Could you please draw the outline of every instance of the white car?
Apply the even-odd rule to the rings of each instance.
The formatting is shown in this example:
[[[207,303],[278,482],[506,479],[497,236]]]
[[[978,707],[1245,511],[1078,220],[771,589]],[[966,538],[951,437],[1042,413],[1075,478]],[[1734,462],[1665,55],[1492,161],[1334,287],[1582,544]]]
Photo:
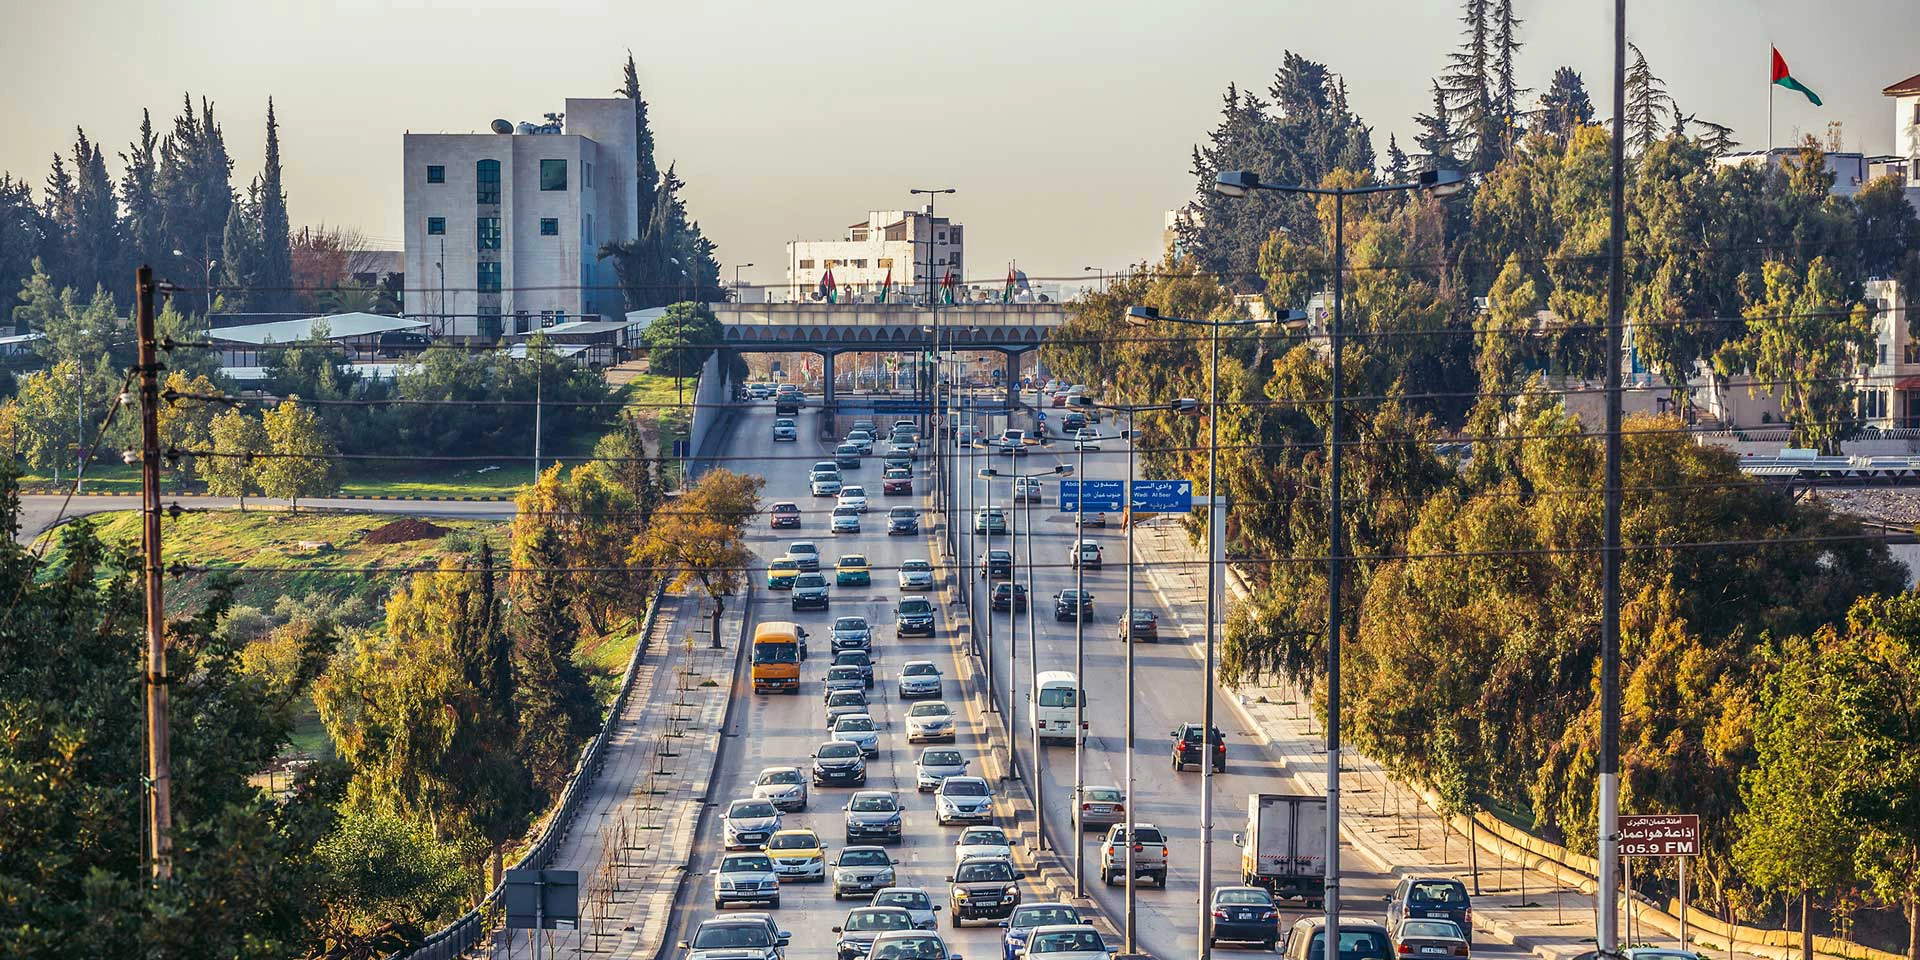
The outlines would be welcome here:
[[[1024,955],[1030,960],[1106,960],[1110,955],[1100,934],[1093,926],[1083,925],[1051,925],[1034,928],[1028,936]]]
[[[858,507],[846,506],[836,506],[832,512],[831,521],[831,532],[835,534],[858,534],[861,530],[861,511]]]
[[[948,776],[935,791],[936,819],[943,826],[959,822],[984,824],[992,821],[994,815],[992,790],[986,780],[975,776]]]
[[[716,911],[723,910],[729,903],[746,902],[763,902],[776,910],[780,905],[779,880],[772,867],[771,859],[764,853],[757,850],[749,853],[728,854],[712,872],[716,878],[713,903]]]
[[[954,849],[956,863],[975,857],[995,857],[1012,859],[1011,842],[1002,828],[995,826],[977,826],[964,829],[956,841]]]
[[[868,510],[868,502],[864,488],[860,486],[846,486],[839,492],[835,507],[852,507],[863,513]]]
[[[842,484],[838,478],[823,477],[812,480],[810,486],[811,494],[816,497],[829,496],[836,496],[841,492]]]
[[[898,581],[901,590],[932,590],[934,585],[932,563],[927,560],[917,559],[902,561],[899,568]]]
[[[942,690],[942,676],[936,663],[928,660],[912,660],[903,664],[898,679],[898,694],[902,700],[924,697],[940,697]]]
[[[723,817],[723,841],[726,849],[758,849],[768,841],[772,834],[782,829],[782,816],[779,810],[769,799],[754,798],[732,801]]]
[[[878,734],[876,725],[869,713],[846,714],[835,721],[832,731],[832,739],[851,742],[858,746],[863,754],[869,757],[878,756]]]
[[[773,766],[762,769],[755,779],[753,794],[755,798],[767,800],[782,810],[805,811],[808,801],[808,784],[804,772],[794,766]]]
[[[927,792],[937,789],[947,777],[965,775],[969,763],[958,749],[947,747],[930,747],[923,750],[916,763],[916,781],[918,792]]]
[[[943,700],[918,702],[907,712],[907,742],[938,741],[953,742],[957,736],[957,720],[951,709]]]

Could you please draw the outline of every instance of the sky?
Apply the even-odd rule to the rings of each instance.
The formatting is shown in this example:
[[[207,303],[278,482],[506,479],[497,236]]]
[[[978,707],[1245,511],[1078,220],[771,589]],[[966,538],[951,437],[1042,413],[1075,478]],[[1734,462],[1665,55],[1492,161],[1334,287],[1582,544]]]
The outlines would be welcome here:
[[[1193,195],[1189,152],[1212,126],[1228,83],[1264,91],[1285,49],[1324,62],[1345,77],[1353,107],[1372,128],[1379,153],[1392,132],[1405,145],[1457,38],[1458,1],[1404,0],[1334,3],[1299,0],[982,0],[934,5],[877,0],[504,3],[499,0],[317,0],[305,3],[211,0],[156,4],[109,0],[0,0],[0,169],[42,185],[53,151],[70,152],[75,125],[117,154],[136,133],[142,107],[166,130],[184,92],[213,99],[242,187],[260,168],[266,98],[275,98],[292,221],[357,227],[378,247],[400,247],[402,133],[484,131],[494,117],[535,121],[570,97],[611,95],[628,49],[635,52],[663,167],[675,162],[691,212],[718,247],[724,277],[778,283],[790,238],[834,239],[869,210],[912,208],[909,187],[955,187],[939,209],[968,226],[969,280],[992,282],[1012,259],[1031,277],[1077,277],[1157,257],[1164,212]],[[1841,121],[1848,150],[1889,151],[1895,123],[1883,86],[1920,72],[1920,0],[1643,0],[1629,7],[1629,33],[1685,112],[1726,124],[1751,148],[1765,138],[1768,43],[1777,44],[1798,78],[1826,100],[1818,110],[1784,89],[1775,98],[1775,142]],[[1601,116],[1610,114],[1612,3],[1600,0],[1521,0],[1521,80],[1537,93],[1563,63],[1583,73]]]

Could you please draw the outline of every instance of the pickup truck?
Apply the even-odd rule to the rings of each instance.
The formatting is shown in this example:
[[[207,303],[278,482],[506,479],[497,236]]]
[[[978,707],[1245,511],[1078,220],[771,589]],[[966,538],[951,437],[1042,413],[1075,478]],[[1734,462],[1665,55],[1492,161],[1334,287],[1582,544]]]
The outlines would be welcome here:
[[[1134,869],[1137,877],[1144,877],[1164,889],[1167,883],[1168,851],[1164,835],[1155,825],[1137,822],[1134,826],[1133,843]],[[1100,847],[1101,876],[1104,883],[1110,886],[1124,882],[1126,874],[1125,824],[1112,825]]]

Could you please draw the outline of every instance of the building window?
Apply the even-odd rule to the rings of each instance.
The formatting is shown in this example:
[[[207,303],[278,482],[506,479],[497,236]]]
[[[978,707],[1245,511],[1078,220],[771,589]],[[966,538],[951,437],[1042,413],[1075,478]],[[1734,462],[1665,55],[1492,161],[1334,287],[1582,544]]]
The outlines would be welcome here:
[[[426,168],[426,182],[430,184],[443,184],[445,181],[445,169],[443,165],[428,165]]]
[[[583,188],[594,188],[594,165],[589,161],[583,161]]]
[[[427,231],[428,235],[445,235],[446,231],[446,221],[444,217],[431,217],[427,219]]]
[[[893,258],[880,258],[876,261],[878,269],[891,269],[893,265]]]
[[[476,286],[479,293],[498,293],[502,290],[501,271],[501,264],[497,262],[482,261],[477,264],[477,275]]]
[[[484,159],[476,162],[476,202],[480,204],[497,204],[501,202],[500,175],[500,162],[492,159]]]
[[[867,259],[857,259],[852,261],[852,266],[859,269],[864,269],[867,265]]]
[[[540,190],[545,191],[565,191],[568,187],[567,161],[563,159],[556,160],[543,158],[540,162]]]
[[[478,250],[499,250],[501,246],[501,220],[497,217],[480,217],[477,222]]]
[[[803,259],[798,261],[798,268],[804,270],[814,269],[815,263],[812,259]]]
[[[1888,357],[1888,345],[1884,343],[1878,344],[1878,363],[1883,365],[1887,363]]]
[[[950,263],[952,270],[957,274],[962,272],[961,265],[961,258],[957,255],[951,258]]]
[[[542,218],[540,221],[540,234],[543,236],[559,236],[558,218]]]
[[[947,238],[947,233],[944,231],[939,231],[936,236],[936,242],[946,242]]]
[[[959,245],[962,243],[962,228],[956,225],[950,228],[949,233],[949,239],[952,244]]]

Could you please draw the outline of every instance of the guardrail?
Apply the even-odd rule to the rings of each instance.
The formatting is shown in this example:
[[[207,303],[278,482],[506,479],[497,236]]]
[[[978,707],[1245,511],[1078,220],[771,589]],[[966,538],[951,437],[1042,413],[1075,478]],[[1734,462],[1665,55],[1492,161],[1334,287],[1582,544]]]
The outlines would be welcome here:
[[[639,629],[639,636],[619,689],[599,733],[587,744],[563,791],[558,807],[528,851],[513,865],[513,869],[538,869],[549,863],[555,846],[571,829],[581,796],[603,763],[606,746],[630,696],[642,658],[647,650],[667,586],[664,579],[653,593]],[[446,926],[428,936],[419,947],[391,955],[387,960],[453,960],[482,942],[490,932],[490,918],[504,893],[504,882],[490,890],[479,904]]]

